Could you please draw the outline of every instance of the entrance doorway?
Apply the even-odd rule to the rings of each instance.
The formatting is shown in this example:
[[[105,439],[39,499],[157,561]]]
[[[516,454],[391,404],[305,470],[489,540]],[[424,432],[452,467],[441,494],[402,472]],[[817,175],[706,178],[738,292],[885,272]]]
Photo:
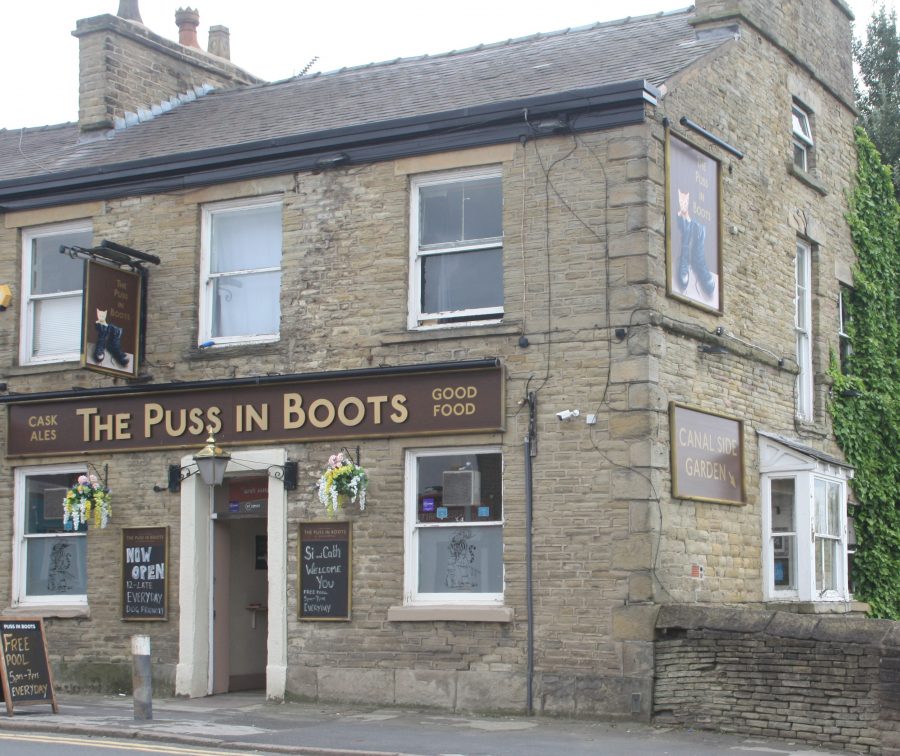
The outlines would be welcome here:
[[[237,477],[227,479],[217,492],[213,517],[212,610],[212,667],[211,694],[266,689],[266,672],[268,625],[267,607],[268,587],[267,511],[268,481],[266,477]]]
[[[261,686],[260,675],[264,678],[265,695],[268,700],[283,700],[287,681],[287,565],[286,498],[283,481],[269,472],[284,465],[288,457],[283,447],[259,450],[242,449],[229,463],[224,484],[210,488],[196,474],[183,482],[181,489],[181,519],[179,580],[179,659],[175,673],[175,694],[198,698],[219,691]],[[250,484],[254,479],[268,490],[251,492],[241,501],[242,495],[230,489],[231,483]],[[194,464],[192,455],[181,457],[182,467]],[[239,586],[238,574],[247,579],[243,587]],[[252,666],[244,667],[244,660],[253,658]]]

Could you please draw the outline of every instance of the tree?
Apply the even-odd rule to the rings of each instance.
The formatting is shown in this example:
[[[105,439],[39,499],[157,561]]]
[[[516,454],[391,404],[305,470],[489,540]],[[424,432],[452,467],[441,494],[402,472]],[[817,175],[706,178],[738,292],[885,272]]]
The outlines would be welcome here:
[[[867,27],[867,37],[865,43],[854,40],[854,56],[860,67],[862,86],[857,81],[857,106],[860,112],[860,121],[881,154],[883,160],[892,170],[895,196],[900,198],[900,39],[897,34],[896,11],[887,12],[883,4],[879,11],[873,15]]]
[[[852,511],[858,546],[853,568],[854,595],[870,604],[872,616],[900,620],[900,431],[900,206],[895,198],[889,169],[882,163],[875,147],[862,129],[857,129],[858,172],[848,219],[857,262],[854,272],[854,286],[846,303],[850,318],[847,326],[851,347],[844,374],[836,358],[832,360],[833,396],[831,407],[835,436],[849,463],[856,469],[852,485],[857,502]]]

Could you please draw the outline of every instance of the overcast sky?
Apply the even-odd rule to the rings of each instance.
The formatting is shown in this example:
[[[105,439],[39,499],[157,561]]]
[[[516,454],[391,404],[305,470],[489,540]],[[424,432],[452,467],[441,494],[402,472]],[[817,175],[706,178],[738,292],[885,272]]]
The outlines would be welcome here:
[[[447,3],[424,0],[334,0],[314,3],[297,0],[139,0],[143,24],[160,35],[177,41],[174,13],[179,6],[190,6],[200,10],[199,42],[205,49],[209,25],[226,25],[231,31],[231,60],[260,78],[273,81],[294,76],[316,58],[309,71],[322,71],[409,56],[439,53],[531,34],[689,6],[691,0],[575,0],[504,2],[497,0],[456,0]],[[78,94],[78,40],[71,35],[77,19],[117,12],[119,0],[0,0],[0,69],[3,73],[0,129],[50,124],[77,120]],[[849,0],[861,30],[882,0]],[[888,8],[896,9],[898,0],[884,0]]]

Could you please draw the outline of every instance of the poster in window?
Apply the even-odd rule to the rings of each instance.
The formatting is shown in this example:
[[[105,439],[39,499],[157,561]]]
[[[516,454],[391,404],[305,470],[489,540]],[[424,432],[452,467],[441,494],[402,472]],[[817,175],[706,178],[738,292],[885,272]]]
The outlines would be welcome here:
[[[701,308],[722,313],[722,298],[721,170],[719,161],[668,131],[666,141],[666,207],[667,291],[669,295]]]
[[[82,323],[82,366],[95,371],[132,379],[138,375],[139,363],[141,318],[141,277],[137,272],[112,267],[90,259],[85,265],[84,308]]]

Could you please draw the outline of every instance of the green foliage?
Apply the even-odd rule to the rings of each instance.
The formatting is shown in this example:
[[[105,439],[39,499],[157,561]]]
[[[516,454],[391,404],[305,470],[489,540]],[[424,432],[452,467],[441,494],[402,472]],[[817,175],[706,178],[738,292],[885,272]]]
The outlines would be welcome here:
[[[883,4],[878,13],[873,15],[867,27],[867,36],[865,44],[857,40],[854,44],[854,56],[860,67],[863,89],[857,92],[857,106],[860,112],[860,121],[881,154],[884,162],[892,168],[895,196],[900,197],[900,38],[897,33],[895,11],[887,13]]]
[[[889,169],[882,164],[875,146],[862,129],[857,129],[858,176],[848,219],[857,260],[852,291],[846,304],[850,318],[848,328],[852,349],[844,376],[833,360],[834,396],[831,406],[837,440],[855,473],[852,487],[858,502],[853,513],[858,545],[854,566],[855,596],[870,603],[873,616],[900,620],[900,208],[895,197]],[[861,396],[841,396],[849,390],[859,391]]]

